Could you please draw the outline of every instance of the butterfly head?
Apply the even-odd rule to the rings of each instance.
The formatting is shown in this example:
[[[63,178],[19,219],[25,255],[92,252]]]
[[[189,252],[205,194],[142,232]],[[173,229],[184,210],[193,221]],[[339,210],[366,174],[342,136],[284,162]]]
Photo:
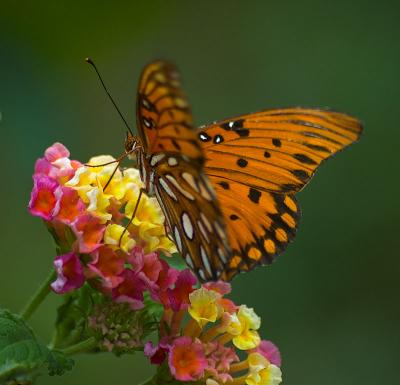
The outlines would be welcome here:
[[[129,132],[126,133],[125,146],[125,150],[128,155],[129,158],[133,157],[135,153],[141,149],[142,148],[140,140],[138,136],[133,135]]]

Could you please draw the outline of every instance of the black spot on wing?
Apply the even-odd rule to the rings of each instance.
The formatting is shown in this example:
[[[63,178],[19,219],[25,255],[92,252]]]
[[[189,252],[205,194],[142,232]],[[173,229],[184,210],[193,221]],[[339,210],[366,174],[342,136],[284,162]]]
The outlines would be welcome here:
[[[271,154],[267,151],[264,152],[264,157],[266,158],[270,158],[271,156]]]
[[[272,142],[275,147],[281,147],[282,144],[280,140],[275,138],[275,139],[272,140]]]
[[[240,119],[232,121],[231,121],[221,124],[220,127],[228,131],[235,131],[239,130],[243,128],[243,125],[244,119]]]
[[[295,190],[297,190],[299,186],[295,184],[291,184],[290,183],[286,184],[283,184],[279,187],[281,187],[281,191],[284,192],[289,192]]]
[[[203,142],[207,142],[211,140],[212,139],[210,135],[209,135],[205,132],[203,131],[198,134],[199,139]]]
[[[224,140],[223,136],[219,135],[216,135],[213,140],[214,143],[217,144],[222,143]]]
[[[316,165],[318,163],[306,155],[304,154],[298,153],[293,155],[294,158],[304,164],[312,165]]]
[[[181,150],[181,147],[178,142],[174,139],[172,139],[172,143],[175,148],[179,151]]]
[[[248,196],[251,201],[257,204],[259,203],[259,200],[261,196],[261,192],[253,188],[251,188],[250,187]]]
[[[308,173],[304,170],[298,169],[291,171],[293,175],[294,175],[299,179],[304,182],[308,180],[310,177]]]
[[[248,137],[249,135],[249,130],[247,129],[239,129],[241,130],[237,130],[236,133],[241,137]]]
[[[242,168],[246,167],[248,163],[248,161],[242,158],[239,158],[237,161],[237,165]]]
[[[324,146],[316,145],[308,143],[303,143],[304,145],[313,150],[321,152],[331,153],[332,151],[325,147]]]
[[[230,214],[230,219],[233,221],[240,219],[239,218],[237,215],[233,214],[231,216]]]
[[[223,189],[228,190],[230,187],[228,182],[222,181],[217,183],[223,188]]]

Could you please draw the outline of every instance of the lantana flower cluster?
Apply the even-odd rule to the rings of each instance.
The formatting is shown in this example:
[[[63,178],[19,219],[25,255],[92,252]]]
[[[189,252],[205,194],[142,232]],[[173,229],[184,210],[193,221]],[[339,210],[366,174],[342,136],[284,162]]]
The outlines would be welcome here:
[[[34,184],[29,205],[30,213],[43,219],[56,241],[60,254],[55,257],[54,266],[57,272],[57,279],[50,285],[55,292],[61,294],[80,288],[86,281],[112,298],[114,302],[128,302],[133,310],[143,308],[144,291],[148,291],[154,299],[159,301],[161,296],[178,278],[179,272],[169,267],[159,254],[175,252],[175,247],[165,233],[163,214],[155,198],[142,195],[135,217],[129,224],[142,185],[138,171],[134,168],[120,169],[112,156],[99,156],[91,158],[86,165],[69,158],[69,152],[61,143],[56,143],[45,151],[44,157],[36,162],[33,178]]]
[[[166,235],[163,215],[157,200],[143,194],[134,217],[134,212],[142,185],[138,171],[133,168],[121,169],[113,156],[92,157],[86,165],[69,158],[69,152],[61,143],[54,143],[36,163],[29,209],[32,214],[43,219],[56,242],[58,253],[53,262],[58,276],[51,285],[54,292],[64,294],[78,289],[86,283],[98,293],[104,294],[107,301],[98,301],[86,321],[98,341],[97,349],[112,351],[117,354],[143,349],[150,362],[159,367],[153,383],[160,384],[172,380],[210,385],[278,385],[281,381],[280,352],[272,342],[261,339],[258,331],[262,322],[253,309],[243,305],[239,306],[225,296],[231,292],[230,284],[222,281],[199,285],[195,277],[189,269],[179,270],[171,267],[162,256],[176,252],[175,246]],[[158,303],[162,313],[158,328],[158,341],[144,344],[143,340],[154,328],[145,326],[154,322],[148,299]]]
[[[186,382],[195,381],[209,385],[227,384],[244,385],[277,385],[282,381],[280,368],[281,362],[279,350],[271,341],[261,340],[258,331],[261,321],[253,309],[244,305],[238,306],[224,296],[230,292],[230,284],[223,282],[207,283],[198,289],[194,289],[195,279],[191,273],[187,271],[172,293],[168,300],[163,302],[165,308],[163,320],[160,326],[160,340],[156,345],[149,341],[145,347],[145,353],[153,364],[162,366],[167,365],[172,376],[176,380]]]

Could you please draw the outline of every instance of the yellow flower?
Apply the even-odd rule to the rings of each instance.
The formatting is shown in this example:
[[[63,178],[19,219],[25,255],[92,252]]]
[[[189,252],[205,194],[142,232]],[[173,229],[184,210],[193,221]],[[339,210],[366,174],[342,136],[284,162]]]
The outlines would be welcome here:
[[[230,321],[227,326],[227,332],[234,336],[232,340],[233,344],[238,348],[242,350],[247,350],[252,349],[256,347],[260,344],[261,340],[259,335],[256,330],[259,329],[261,321],[259,316],[257,316],[253,309],[246,306],[242,305],[237,313],[230,316]]]
[[[70,180],[65,183],[65,186],[74,188],[78,193],[80,197],[85,203],[89,203],[89,199],[86,194],[93,188],[92,183],[96,182],[96,177],[89,167],[82,166],[76,170],[75,175]]]
[[[140,239],[144,241],[142,245],[146,253],[161,249],[168,253],[172,253],[176,252],[176,247],[169,239],[165,233],[165,228],[164,223],[165,219],[161,209],[156,199],[157,198],[150,198],[146,195],[142,195],[136,214],[129,228],[132,233],[137,235]],[[125,212],[126,217],[130,219],[133,215],[133,211],[136,205],[139,193],[139,188],[129,190],[129,194],[131,198],[126,205]]]
[[[110,203],[110,199],[113,195],[105,194],[104,193],[102,188],[99,184],[99,187],[93,187],[85,193],[89,200],[89,205],[86,210],[93,213],[93,214],[101,219],[102,223],[106,222],[112,218],[112,214],[107,212],[107,208],[109,207]]]
[[[104,243],[115,247],[119,247],[119,243],[121,235],[124,231],[124,227],[116,224],[109,224],[106,228],[104,235]],[[120,247],[123,251],[128,252],[135,246],[135,241],[131,238],[130,238],[129,234],[126,230],[122,238]]]
[[[192,318],[195,319],[201,328],[209,322],[215,322],[221,316],[222,312],[222,308],[219,302],[221,295],[214,291],[202,287],[192,292],[189,296],[190,305],[188,311]]]
[[[279,367],[270,363],[265,357],[258,353],[250,353],[248,357],[249,371],[245,381],[247,385],[279,385],[282,381],[282,375],[281,371]]]

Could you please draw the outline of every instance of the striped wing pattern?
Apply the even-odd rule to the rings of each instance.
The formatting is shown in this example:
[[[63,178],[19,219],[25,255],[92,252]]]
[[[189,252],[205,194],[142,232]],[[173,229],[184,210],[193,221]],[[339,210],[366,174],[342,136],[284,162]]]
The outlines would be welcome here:
[[[166,217],[171,233],[174,238],[178,250],[188,265],[201,281],[217,280],[224,274],[230,262],[231,253],[224,220],[213,188],[199,166],[181,156],[167,156],[159,162],[156,169],[155,192]]]
[[[192,159],[197,159],[202,158],[202,153],[200,144],[192,127],[192,117],[190,108],[185,95],[181,88],[180,76],[176,68],[173,64],[162,61],[156,61],[145,67],[140,80],[137,99],[137,125],[139,129],[142,144],[147,155],[158,153],[176,153],[187,156]]]
[[[225,275],[228,280],[241,271],[247,271],[258,265],[268,264],[287,247],[288,243],[294,238],[300,217],[300,208],[293,194],[299,191],[307,184],[323,161],[358,139],[363,129],[358,121],[347,115],[329,111],[298,108],[269,110],[219,122],[199,129],[198,134],[206,157],[204,171],[216,191],[227,227],[229,240],[232,250],[232,258]]]

